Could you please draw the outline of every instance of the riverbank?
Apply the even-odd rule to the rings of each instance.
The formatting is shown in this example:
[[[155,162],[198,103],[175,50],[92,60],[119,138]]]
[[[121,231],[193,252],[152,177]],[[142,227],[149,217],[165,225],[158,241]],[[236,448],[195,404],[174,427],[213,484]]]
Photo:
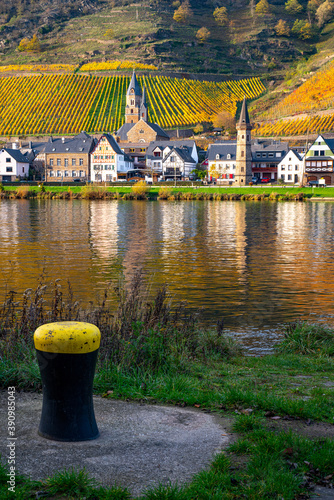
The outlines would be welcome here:
[[[56,286],[53,301],[48,305],[44,300],[45,287],[43,283],[34,291],[27,292],[23,301],[9,294],[0,314],[0,381],[2,390],[15,385],[18,398],[20,391],[41,392],[41,383],[32,343],[32,332],[42,322],[81,319],[98,325],[102,334],[102,341],[94,384],[94,393],[110,400],[138,401],[143,404],[168,404],[217,414],[224,418],[233,443],[214,458],[210,468],[198,474],[185,486],[161,486],[144,493],[145,500],[162,499],[188,500],[207,498],[269,498],[300,499],[309,497],[313,485],[331,486],[333,482],[334,444],[334,333],[327,328],[297,322],[286,327],[283,339],[273,355],[249,357],[236,342],[224,334],[223,323],[218,323],[215,331],[202,330],[198,325],[197,318],[190,314],[184,304],[172,304],[166,288],[159,289],[154,297],[150,297],[141,273],[137,273],[128,289],[119,286],[115,291],[118,297],[118,308],[111,310],[107,300],[83,312],[73,298],[65,300]],[[131,498],[125,489],[97,487],[85,471],[78,472],[67,470],[41,482],[35,482],[19,477],[17,481],[17,490],[24,499],[39,492],[65,497],[94,499]],[[0,480],[4,492],[6,488],[6,470],[1,468]]]
[[[236,200],[247,201],[303,201],[320,198],[334,198],[334,188],[312,188],[308,188],[273,186],[269,187],[257,186],[251,186],[243,188],[213,186],[191,187],[173,187],[169,186],[159,187],[143,185],[138,186],[139,183],[132,186],[108,186],[90,185],[80,186],[36,186],[22,185],[18,187],[14,186],[0,186],[0,199],[90,199],[125,200],[145,200],[190,201],[197,200],[220,201],[232,201]]]

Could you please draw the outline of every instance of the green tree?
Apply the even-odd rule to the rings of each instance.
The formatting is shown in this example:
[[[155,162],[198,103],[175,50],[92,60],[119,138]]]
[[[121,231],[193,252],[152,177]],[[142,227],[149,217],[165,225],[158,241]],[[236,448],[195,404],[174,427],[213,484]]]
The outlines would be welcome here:
[[[300,13],[303,9],[302,5],[296,0],[288,0],[285,4],[285,9],[289,14],[296,15]]]
[[[333,17],[334,11],[334,3],[328,0],[327,0],[319,6],[316,12],[316,16],[318,24],[320,28],[325,24]]]
[[[281,19],[281,21],[280,19],[275,27],[276,35],[279,36],[289,36],[290,34],[290,29],[286,21]]]
[[[307,40],[313,37],[314,36],[314,32],[313,31],[312,26],[309,22],[305,22],[305,23],[300,30],[299,37],[299,38],[303,40]]]
[[[260,16],[264,16],[270,13],[270,5],[267,0],[260,0],[257,4],[255,8],[255,10],[256,14]]]
[[[196,34],[196,38],[202,43],[207,41],[209,38],[211,33],[210,32],[206,27],[203,27],[199,29]]]
[[[222,26],[228,24],[228,18],[227,11],[226,7],[218,7],[214,10],[213,15],[213,16],[215,20],[218,24]]]

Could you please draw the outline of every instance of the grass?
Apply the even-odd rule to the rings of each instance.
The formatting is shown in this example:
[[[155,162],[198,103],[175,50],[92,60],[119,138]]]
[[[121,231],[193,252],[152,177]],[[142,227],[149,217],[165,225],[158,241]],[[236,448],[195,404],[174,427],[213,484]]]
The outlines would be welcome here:
[[[198,408],[225,416],[233,423],[232,430],[238,439],[226,450],[215,457],[210,467],[195,476],[188,485],[167,485],[146,490],[143,499],[200,500],[204,499],[269,498],[285,499],[305,498],[311,483],[327,484],[333,471],[334,455],[334,443],[326,438],[303,437],[294,433],[270,428],[273,423],[271,416],[278,418],[277,422],[289,422],[291,426],[305,420],[326,424],[334,423],[334,395],[330,385],[334,383],[334,333],[326,328],[305,323],[288,324],[283,339],[274,354],[261,357],[244,356],[236,343],[225,335],[220,323],[214,331],[201,330],[197,317],[189,315],[185,304],[172,304],[167,287],[163,287],[153,296],[141,271],[137,271],[127,288],[121,281],[113,290],[107,290],[100,304],[92,305],[90,310],[82,311],[74,298],[69,285],[64,291],[57,282],[50,288],[41,276],[37,290],[27,290],[21,300],[11,291],[0,310],[0,383],[2,388],[15,385],[18,390],[40,390],[41,384],[39,372],[32,344],[32,332],[42,322],[79,319],[97,324],[102,333],[102,341],[94,384],[94,393],[110,399],[129,399],[149,403],[164,403]],[[18,477],[16,498],[29,498],[39,491],[68,498],[107,499],[131,499],[128,491],[119,487],[103,488],[90,478],[86,471],[71,469],[58,472],[44,482],[34,482]],[[0,468],[0,499],[7,498],[5,469]],[[118,308],[111,311],[108,300],[110,292],[118,296]]]
[[[311,198],[334,198],[334,187],[321,188],[274,186],[267,187],[259,186],[252,186],[243,188],[211,186],[191,187],[155,186],[148,188],[147,186],[139,192],[136,185],[132,186],[100,186],[96,185],[74,186],[60,186],[43,186],[43,188],[35,186],[26,186],[18,188],[14,186],[6,186],[0,193],[0,197],[5,198],[19,199],[26,198],[53,199],[146,199],[150,200],[165,199],[171,201],[180,200],[185,201],[202,200],[229,201],[233,200],[252,201],[280,201],[303,200]]]

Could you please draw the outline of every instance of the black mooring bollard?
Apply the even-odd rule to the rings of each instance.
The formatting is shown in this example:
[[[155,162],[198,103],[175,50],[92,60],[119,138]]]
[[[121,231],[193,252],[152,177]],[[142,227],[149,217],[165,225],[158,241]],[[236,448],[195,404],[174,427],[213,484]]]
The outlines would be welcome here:
[[[59,322],[42,325],[34,332],[34,342],[42,380],[43,392],[43,400],[42,411],[38,434],[48,439],[60,441],[79,441],[96,439],[99,435],[94,413],[92,393],[95,368],[101,335],[99,329],[94,325],[82,322]]]

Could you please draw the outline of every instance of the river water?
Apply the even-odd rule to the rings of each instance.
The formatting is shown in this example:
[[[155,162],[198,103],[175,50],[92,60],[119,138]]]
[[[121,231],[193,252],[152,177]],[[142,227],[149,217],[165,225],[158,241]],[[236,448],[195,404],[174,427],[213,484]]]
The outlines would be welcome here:
[[[70,280],[76,296],[85,303],[96,299],[110,281],[116,281],[121,271],[128,280],[136,268],[141,267],[149,274],[153,287],[166,281],[175,300],[186,300],[194,312],[204,307],[203,320],[206,324],[215,325],[218,319],[224,318],[226,330],[232,335],[238,337],[251,352],[268,352],[281,336],[284,323],[300,318],[334,324],[334,232],[333,227],[334,203],[270,202],[206,202],[200,201],[168,202],[61,200],[1,200],[0,267],[1,278],[0,292],[2,298],[8,289],[20,292],[29,287],[35,288],[38,276],[44,267],[50,280]]]

